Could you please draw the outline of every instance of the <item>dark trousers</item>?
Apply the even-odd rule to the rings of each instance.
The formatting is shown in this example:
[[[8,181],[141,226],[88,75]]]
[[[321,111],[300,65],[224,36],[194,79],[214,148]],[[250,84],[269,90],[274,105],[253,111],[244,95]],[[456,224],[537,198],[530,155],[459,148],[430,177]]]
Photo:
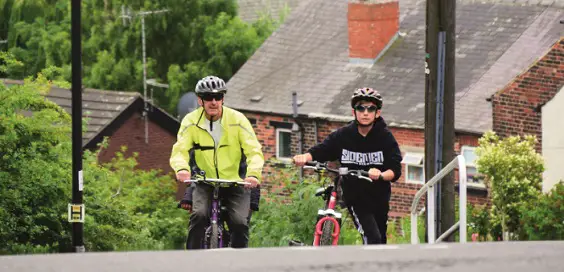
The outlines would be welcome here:
[[[363,239],[363,244],[386,244],[387,242],[386,231],[387,233],[388,207],[386,206],[376,210],[369,207],[365,207],[357,205],[348,206],[347,208],[354,219],[354,223],[357,229],[361,235]]]
[[[250,191],[240,187],[230,187],[228,188],[221,188],[220,192],[223,202],[227,209],[228,218],[226,218],[231,234],[231,245],[235,248],[244,248],[248,246],[249,230],[248,224],[250,205]],[[189,221],[188,234],[186,249],[200,249],[205,235],[205,229],[209,226],[211,213],[211,204],[213,189],[211,186],[198,184],[195,188],[193,194],[193,211]]]

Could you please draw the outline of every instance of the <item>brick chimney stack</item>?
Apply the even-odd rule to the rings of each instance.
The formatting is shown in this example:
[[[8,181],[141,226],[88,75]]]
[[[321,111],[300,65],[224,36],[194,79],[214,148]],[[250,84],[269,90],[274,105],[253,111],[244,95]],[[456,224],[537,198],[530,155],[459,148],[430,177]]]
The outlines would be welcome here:
[[[373,63],[377,56],[386,49],[386,48],[393,40],[399,29],[399,4],[398,0],[349,0],[348,5],[348,23],[349,45],[349,56],[352,62],[369,63]]]

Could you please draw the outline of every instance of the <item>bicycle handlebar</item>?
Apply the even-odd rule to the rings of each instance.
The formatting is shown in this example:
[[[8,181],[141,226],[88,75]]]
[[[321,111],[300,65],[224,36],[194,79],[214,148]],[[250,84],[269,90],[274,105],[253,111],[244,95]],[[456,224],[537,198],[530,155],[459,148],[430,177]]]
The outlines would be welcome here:
[[[193,182],[196,183],[217,183],[225,185],[230,185],[234,184],[243,185],[251,185],[251,183],[242,181],[234,181],[222,179],[208,178],[204,179],[195,179],[185,180],[182,182],[189,183]]]
[[[373,180],[369,177],[369,173],[367,171],[361,170],[349,170],[349,169],[345,167],[341,167],[338,169],[334,169],[327,166],[327,163],[320,163],[313,161],[309,161],[302,167],[305,169],[311,169],[317,171],[326,170],[330,172],[336,173],[342,176],[349,175],[357,177],[368,181],[373,182]]]

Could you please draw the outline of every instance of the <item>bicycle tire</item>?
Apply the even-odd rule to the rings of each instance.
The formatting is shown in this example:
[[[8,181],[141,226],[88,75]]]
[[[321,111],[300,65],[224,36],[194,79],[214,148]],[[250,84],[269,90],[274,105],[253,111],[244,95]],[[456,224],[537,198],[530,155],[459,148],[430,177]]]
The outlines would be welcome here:
[[[320,238],[320,246],[323,246],[332,245],[333,240],[332,233],[333,235],[334,225],[333,221],[329,220],[328,220],[324,222],[322,228],[322,234]]]
[[[210,241],[209,243],[210,247],[209,247],[210,249],[219,248],[219,229],[217,224],[213,224],[211,227]]]

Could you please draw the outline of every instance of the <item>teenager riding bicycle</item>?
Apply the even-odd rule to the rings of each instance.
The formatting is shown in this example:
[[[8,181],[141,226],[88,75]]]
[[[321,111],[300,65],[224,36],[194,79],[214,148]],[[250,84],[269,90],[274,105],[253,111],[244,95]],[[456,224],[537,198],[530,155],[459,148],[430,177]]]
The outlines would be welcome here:
[[[190,151],[194,152],[193,163],[197,168],[206,171],[206,178],[217,178],[236,181],[242,179],[249,184],[246,189],[253,188],[259,186],[264,159],[260,145],[249,121],[243,114],[233,109],[223,106],[223,100],[227,90],[225,82],[220,78],[213,76],[208,76],[201,79],[196,85],[195,92],[198,97],[198,102],[201,107],[186,115],[182,121],[177,137],[177,141],[172,149],[170,164],[176,173],[176,178],[180,181],[191,180]],[[248,220],[250,205],[250,191],[240,187],[236,186],[222,189],[222,193],[227,210],[229,227],[231,231],[231,245],[235,248],[243,248],[248,246]],[[193,212],[190,218],[186,249],[199,249],[209,220],[210,209],[209,205],[213,188],[198,183],[194,189],[192,206]],[[244,176],[239,175],[244,171]]]
[[[309,161],[325,162],[330,161],[339,161],[342,167],[346,167],[350,169],[368,171],[372,183],[355,177],[346,177],[342,184],[343,196],[349,211],[355,219],[355,225],[362,236],[364,244],[386,244],[387,223],[391,190],[391,182],[397,181],[401,175],[401,166],[402,156],[397,142],[381,116],[381,111],[383,100],[381,95],[375,90],[371,88],[361,88],[354,91],[351,101],[352,111],[355,121],[330,134],[323,142],[311,148],[307,153],[294,156],[293,161],[298,166],[302,166]]]

